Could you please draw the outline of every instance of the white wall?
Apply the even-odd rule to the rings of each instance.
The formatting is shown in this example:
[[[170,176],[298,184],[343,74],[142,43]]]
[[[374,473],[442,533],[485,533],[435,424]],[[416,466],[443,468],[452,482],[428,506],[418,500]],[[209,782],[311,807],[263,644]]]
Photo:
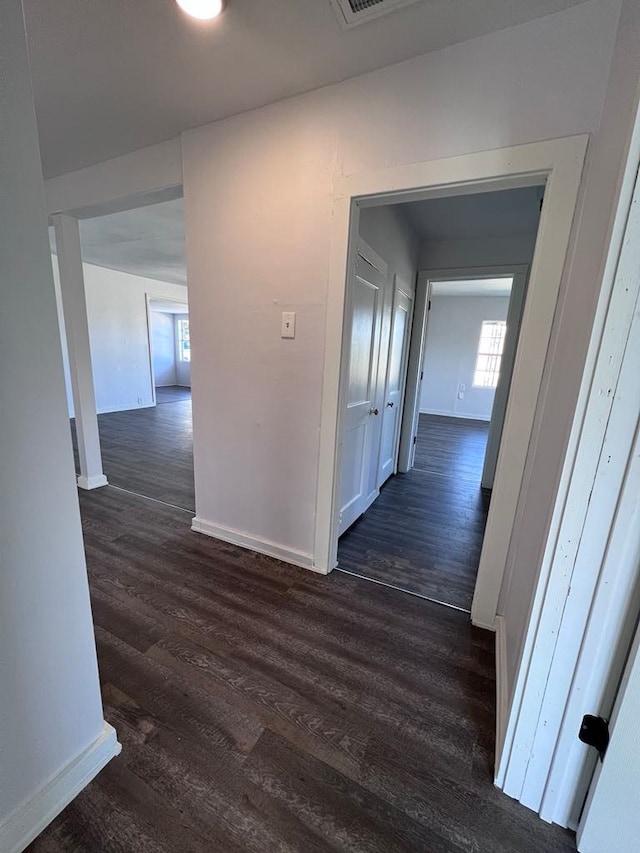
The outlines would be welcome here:
[[[146,307],[146,295],[185,302],[187,289],[180,285],[166,283],[83,263],[90,340],[97,409],[99,413],[127,410],[153,405]],[[67,371],[67,391],[69,414],[73,417],[73,403]],[[59,282],[57,259],[53,256],[53,270],[57,287]],[[66,341],[63,336],[63,348],[66,352]]]
[[[64,807],[70,795],[65,773],[76,758],[99,742],[104,729],[96,656],[70,434],[67,415],[54,286],[52,277],[35,113],[32,98],[22,8],[20,0],[3,0],[0,33],[0,124],[3,133],[0,148],[0,306],[0,488],[2,496],[0,539],[0,849],[7,851],[24,848],[55,806]],[[44,784],[53,782],[50,801],[39,798]]]
[[[496,389],[472,387],[480,333],[483,320],[506,320],[510,297],[486,296],[441,296],[433,296],[426,340],[420,406],[420,412],[447,416],[490,421]],[[458,399],[459,384],[465,384],[464,399]]]
[[[191,387],[191,361],[181,361],[176,348],[176,384],[186,387]],[[176,314],[174,317],[174,335],[175,345],[177,349],[178,341],[177,324],[181,319],[188,320],[189,318],[188,314]]]
[[[152,347],[155,385],[158,387],[176,385],[176,345],[174,319],[173,314],[156,311],[151,311]]]
[[[533,257],[537,233],[534,233],[508,237],[438,241],[423,241],[420,246],[419,261],[419,270],[439,270],[457,268],[505,265],[521,265],[530,264]]]
[[[338,176],[548,138],[598,131],[619,8],[619,0],[593,0],[566,11],[437,52],[309,94],[193,130],[182,137],[188,267],[193,341],[199,355],[193,366],[197,513],[201,519],[308,556],[313,551],[326,302],[329,261],[333,183]],[[280,312],[295,310],[299,320],[295,342],[280,339]],[[577,322],[583,334],[591,319],[584,301]],[[584,291],[582,279],[570,285]]]

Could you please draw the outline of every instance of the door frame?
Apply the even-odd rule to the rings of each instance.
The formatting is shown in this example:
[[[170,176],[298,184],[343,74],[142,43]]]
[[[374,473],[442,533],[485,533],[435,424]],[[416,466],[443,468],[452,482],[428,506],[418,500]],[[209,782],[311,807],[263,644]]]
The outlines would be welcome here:
[[[145,305],[147,332],[150,376],[152,400],[155,407],[157,404],[155,387],[155,373],[153,361],[153,339],[151,313],[154,309],[151,303],[155,300],[165,302],[171,302],[177,305],[187,305],[187,316],[189,316],[188,311],[189,306],[187,293],[187,299],[183,301],[174,298],[155,295],[148,291],[145,294]],[[176,349],[175,340],[174,341],[174,350]]]
[[[409,364],[413,366],[411,373],[411,385],[407,379],[405,406],[407,411],[402,424],[400,447],[405,449],[405,453],[400,453],[400,470],[407,473],[413,466],[413,439],[420,410],[421,384],[426,342],[428,337],[428,317],[432,283],[437,282],[463,280],[480,280],[492,278],[513,278],[512,293],[516,286],[516,278],[525,291],[525,298],[530,265],[526,264],[501,265],[418,270],[416,286],[415,312],[409,351]],[[510,296],[509,311],[512,304]],[[411,452],[406,456],[407,449]]]
[[[415,454],[415,446],[413,438],[417,433],[425,343],[428,332],[429,306],[431,295],[431,285],[429,280],[421,280],[420,270],[416,278],[406,372],[405,383],[405,397],[400,428],[400,439],[398,445],[397,469],[401,473],[407,473],[414,466]]]
[[[615,668],[620,668],[619,646],[628,627],[628,611],[636,600],[639,569],[636,557],[638,524],[634,521],[640,477],[637,463],[640,391],[637,367],[640,337],[640,112],[631,139],[603,273],[603,279],[583,378],[528,627],[520,659],[510,707],[498,707],[505,729],[499,726],[496,785],[547,820],[575,829],[589,778],[589,758],[575,736],[583,713],[601,713]]]
[[[403,296],[410,302],[401,358],[401,374],[399,392],[399,414],[396,419],[396,428],[393,445],[393,467],[392,474],[397,474],[399,469],[400,453],[400,448],[405,426],[405,412],[408,402],[412,404],[411,397],[408,393],[408,380],[415,313],[417,278],[413,288],[405,283],[398,273],[394,273],[392,287],[390,339],[390,353],[393,339],[395,318],[395,312],[399,295]],[[388,361],[386,368],[384,395],[386,405],[388,393],[390,361]],[[380,459],[382,452],[382,441],[378,457],[378,473],[380,470]]]
[[[535,444],[535,417],[538,395],[579,191],[588,137],[580,135],[356,174],[337,179],[334,193],[328,294],[313,567],[326,574],[337,566],[339,487],[344,400],[347,365],[345,341],[345,302],[358,234],[360,208],[455,195],[546,184],[545,201],[540,220],[520,341],[512,383],[512,397],[517,389],[518,405],[511,405],[503,434],[501,457],[504,463],[498,466],[492,504],[503,507],[505,516],[490,511],[472,611],[473,624],[493,630],[517,505],[530,443]]]
[[[151,304],[153,297],[149,292],[145,292],[145,302],[148,344],[149,364],[152,401],[155,407],[157,404],[155,387],[155,377],[154,360],[153,343],[152,320],[151,314],[153,310]]]

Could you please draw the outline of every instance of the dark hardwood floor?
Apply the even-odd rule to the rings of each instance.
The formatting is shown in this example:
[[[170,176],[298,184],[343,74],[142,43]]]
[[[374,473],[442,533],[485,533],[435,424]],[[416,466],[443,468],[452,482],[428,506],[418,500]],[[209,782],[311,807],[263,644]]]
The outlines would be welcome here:
[[[191,401],[191,388],[184,386],[175,386],[158,386],[155,388],[156,400],[156,404],[158,405],[169,402],[177,402],[186,400]]]
[[[343,851],[436,853],[546,853],[576,850],[572,835],[540,821],[536,815],[500,793],[491,785],[495,704],[493,635],[472,628],[466,615],[342,573],[323,577],[191,532],[186,513],[108,487],[80,495],[105,714],[117,730],[124,749],[30,847],[31,853],[147,853],[151,851],[209,851],[213,853]]]
[[[341,569],[464,609],[470,610],[489,501],[479,488],[488,427],[487,423],[421,415],[414,469],[410,473],[391,477],[373,506],[341,537],[338,556]],[[190,389],[174,386],[156,389],[158,406],[98,416],[104,468],[111,485],[195,512]],[[78,466],[73,420],[72,431]]]
[[[427,415],[420,415],[414,470],[391,477],[372,506],[340,539],[338,556],[339,568],[466,610],[470,611],[488,511],[488,497],[481,491],[480,482],[488,432],[488,423]]]
[[[104,471],[111,485],[195,512],[191,394],[190,389],[172,386],[164,389],[156,389],[158,406],[154,407],[99,415],[98,420]],[[72,420],[72,434],[76,459],[76,470],[79,471],[75,425]]]

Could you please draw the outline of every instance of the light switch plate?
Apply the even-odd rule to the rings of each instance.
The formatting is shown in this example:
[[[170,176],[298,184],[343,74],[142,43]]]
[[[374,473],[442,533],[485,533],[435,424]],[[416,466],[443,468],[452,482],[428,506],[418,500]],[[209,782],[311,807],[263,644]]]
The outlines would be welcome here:
[[[282,312],[281,337],[284,338],[295,338],[295,334],[296,316],[295,312]]]

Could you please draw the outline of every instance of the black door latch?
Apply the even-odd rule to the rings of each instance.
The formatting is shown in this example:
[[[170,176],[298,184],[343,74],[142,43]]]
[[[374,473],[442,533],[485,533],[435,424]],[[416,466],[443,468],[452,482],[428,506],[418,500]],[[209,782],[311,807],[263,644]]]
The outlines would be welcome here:
[[[578,736],[581,742],[593,747],[597,750],[601,761],[603,760],[609,743],[609,730],[608,721],[599,716],[584,715]]]

